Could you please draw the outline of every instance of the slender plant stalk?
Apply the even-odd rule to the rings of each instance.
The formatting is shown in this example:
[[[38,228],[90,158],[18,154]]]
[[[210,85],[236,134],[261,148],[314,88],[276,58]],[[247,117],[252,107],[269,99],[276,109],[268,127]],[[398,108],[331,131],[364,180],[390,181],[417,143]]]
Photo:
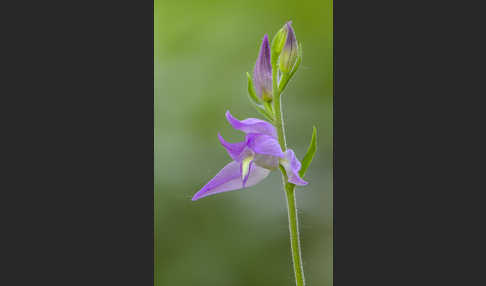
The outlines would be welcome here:
[[[301,256],[300,241],[298,227],[298,219],[295,195],[295,185],[287,182],[287,176],[285,171],[281,165],[282,176],[284,188],[286,196],[288,214],[291,248],[295,277],[297,286],[305,286],[304,274]],[[274,106],[275,114],[275,125],[277,130],[278,140],[283,151],[287,150],[285,136],[283,116],[281,108],[280,92],[278,88],[277,69],[275,64],[272,69],[273,71],[272,77],[273,81]]]
[[[284,126],[283,115],[281,111],[281,103],[280,96],[281,94],[278,88],[277,69],[276,65],[272,68],[273,90],[274,95],[273,100],[274,100],[275,120],[275,125],[277,130],[278,140],[283,151],[287,150],[285,135]]]
[[[294,185],[286,182],[285,186],[287,201],[290,234],[291,246],[294,268],[296,283],[297,286],[303,286],[305,285],[303,268],[301,256],[300,241],[298,227],[298,219],[294,188]]]

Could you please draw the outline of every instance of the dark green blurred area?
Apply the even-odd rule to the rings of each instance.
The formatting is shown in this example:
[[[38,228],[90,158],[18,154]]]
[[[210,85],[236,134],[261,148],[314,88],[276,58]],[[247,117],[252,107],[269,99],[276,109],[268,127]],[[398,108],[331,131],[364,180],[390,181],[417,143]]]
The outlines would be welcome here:
[[[155,0],[154,70],[155,134],[155,285],[243,286],[252,285],[295,285],[290,255],[290,248],[285,199],[279,172],[274,172],[261,183],[248,189],[220,194],[192,202],[191,197],[225,165],[231,160],[217,138],[218,131],[229,141],[242,141],[243,134],[232,129],[224,117],[225,110],[230,110],[236,118],[260,117],[250,104],[246,94],[247,82],[245,72],[252,72],[262,38],[265,32],[271,38],[287,20],[292,20],[297,38],[303,47],[303,63],[283,95],[283,106],[288,144],[301,160],[307,148],[314,124],[318,130],[318,151],[306,175],[309,186],[297,189],[297,202],[299,209],[304,268],[308,285],[332,285],[332,120],[333,66],[332,1],[237,1]]]

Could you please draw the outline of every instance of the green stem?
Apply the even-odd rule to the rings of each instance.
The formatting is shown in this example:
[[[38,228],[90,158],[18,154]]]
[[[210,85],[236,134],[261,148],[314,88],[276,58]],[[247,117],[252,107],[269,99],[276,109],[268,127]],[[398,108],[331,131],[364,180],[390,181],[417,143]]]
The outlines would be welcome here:
[[[287,175],[284,168],[280,166],[282,173],[283,183],[286,196],[289,224],[291,248],[295,277],[297,286],[305,286],[304,277],[304,273],[302,264],[299,233],[298,228],[298,220],[296,202],[294,189],[295,185],[287,182]],[[273,63],[272,73],[273,83],[275,118],[275,125],[277,130],[278,140],[283,151],[287,150],[285,136],[283,116],[281,109],[281,96],[279,88],[278,90],[277,73],[277,65]]]
[[[295,189],[293,184],[287,183],[286,182],[285,186],[287,201],[289,224],[291,246],[293,261],[296,283],[297,286],[305,286],[303,268],[301,256],[300,241],[298,227],[298,220],[296,203],[295,196]]]
[[[275,121],[275,125],[277,130],[278,140],[281,147],[284,152],[287,149],[286,144],[283,116],[281,109],[281,94],[278,88],[277,77],[277,66],[275,65],[272,70],[273,70],[273,76],[272,74],[273,83],[274,99]]]

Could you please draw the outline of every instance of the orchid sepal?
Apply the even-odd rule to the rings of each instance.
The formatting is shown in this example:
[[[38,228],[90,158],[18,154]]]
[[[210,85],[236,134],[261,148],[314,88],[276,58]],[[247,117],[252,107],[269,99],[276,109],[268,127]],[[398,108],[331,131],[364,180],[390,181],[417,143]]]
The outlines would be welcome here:
[[[263,134],[271,136],[277,139],[277,132],[275,126],[270,123],[260,119],[254,118],[248,118],[243,120],[239,120],[230,114],[229,109],[225,114],[227,121],[231,124],[234,129],[239,130],[247,134],[253,133],[258,134]]]

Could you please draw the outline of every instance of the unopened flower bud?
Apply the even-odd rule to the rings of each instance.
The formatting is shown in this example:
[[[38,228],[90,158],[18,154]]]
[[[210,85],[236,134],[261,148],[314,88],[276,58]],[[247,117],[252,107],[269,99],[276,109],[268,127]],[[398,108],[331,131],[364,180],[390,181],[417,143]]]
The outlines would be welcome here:
[[[273,97],[272,92],[272,71],[270,51],[268,36],[265,33],[262,43],[258,57],[254,68],[253,79],[256,94],[265,101],[271,101]]]
[[[291,71],[297,60],[298,56],[298,43],[297,43],[294,31],[291,25],[291,20],[285,24],[284,28],[287,34],[285,44],[281,52],[280,56],[279,67],[282,72],[287,73]]]
[[[277,33],[274,37],[271,44],[272,56],[272,60],[276,63],[279,56],[284,46],[286,39],[287,35],[287,31],[284,25]]]

